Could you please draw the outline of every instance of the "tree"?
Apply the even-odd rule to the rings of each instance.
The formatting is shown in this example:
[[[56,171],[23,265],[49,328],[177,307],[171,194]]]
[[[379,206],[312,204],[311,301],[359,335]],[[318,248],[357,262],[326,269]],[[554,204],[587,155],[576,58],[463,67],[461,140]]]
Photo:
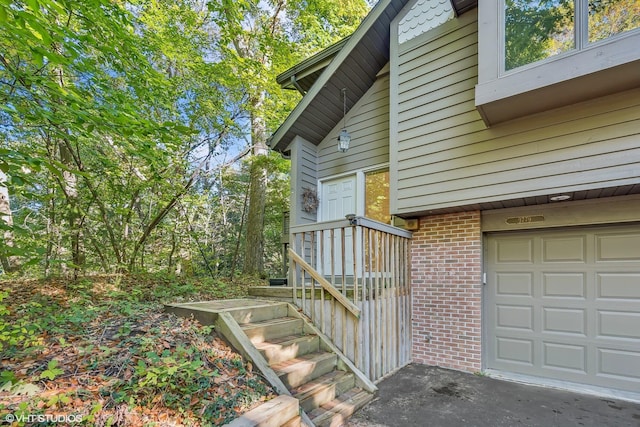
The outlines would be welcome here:
[[[263,229],[272,230],[273,215],[264,212],[281,193],[264,186],[282,177],[272,158],[266,155],[266,139],[293,106],[295,94],[282,92],[276,84],[274,75],[330,42],[350,33],[368,8],[363,0],[260,1],[152,0],[129,2],[106,0],[7,0],[0,2],[0,170],[6,174],[13,224],[4,220],[2,227],[12,232],[11,244],[0,245],[0,256],[22,255],[24,269],[36,264],[47,274],[77,274],[84,271],[133,271],[139,269],[164,269],[183,272],[197,267],[196,256],[207,269],[213,265],[206,257],[218,253],[222,270],[235,263],[228,261],[239,241],[245,257],[237,256],[239,262],[264,268],[260,263],[271,242],[264,242]],[[246,172],[237,162],[245,151],[251,153]],[[214,227],[220,212],[228,230],[220,231]],[[225,156],[229,149],[233,165],[215,160]],[[234,176],[235,183],[217,181],[218,176]],[[246,200],[248,225],[242,221]],[[207,205],[211,200],[222,203],[223,207]],[[246,193],[250,175],[254,182]],[[247,255],[245,248],[258,249]]]
[[[13,217],[10,205],[9,191],[6,184],[8,176],[0,169],[0,226],[0,230],[3,230],[2,243],[0,253],[0,265],[5,272],[11,272],[17,269],[17,264],[15,256],[10,255],[10,251],[14,249],[13,224]]]
[[[267,135],[284,119],[284,115],[291,109],[295,100],[293,96],[283,93],[275,83],[276,75],[291,66],[305,55],[352,33],[368,11],[368,4],[362,0],[319,0],[295,1],[273,0],[269,1],[247,0],[238,1],[220,0],[209,4],[221,34],[221,50],[224,60],[232,66],[241,79],[246,96],[239,108],[247,112],[253,155],[250,168],[251,183],[248,203],[247,232],[243,272],[247,274],[264,274],[264,229],[267,181],[268,172],[262,158],[267,152]]]

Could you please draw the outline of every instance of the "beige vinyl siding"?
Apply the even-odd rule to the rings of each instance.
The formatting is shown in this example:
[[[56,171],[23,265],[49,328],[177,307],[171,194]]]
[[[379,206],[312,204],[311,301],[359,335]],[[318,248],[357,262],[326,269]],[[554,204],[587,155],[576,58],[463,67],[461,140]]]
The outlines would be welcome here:
[[[346,127],[352,139],[348,153],[340,153],[337,149],[337,137],[343,126],[343,121],[318,145],[318,178],[321,179],[348,172],[353,171],[388,162],[389,156],[389,74],[384,72],[367,92],[354,106],[347,114]]]
[[[633,90],[487,128],[474,105],[474,89],[477,82],[477,11],[472,11],[458,19],[402,45],[392,46],[393,94],[391,102],[397,102],[396,110],[392,112],[392,175],[395,179],[393,210],[396,214],[424,213],[431,210],[568,191],[586,190],[640,182],[640,90]]]

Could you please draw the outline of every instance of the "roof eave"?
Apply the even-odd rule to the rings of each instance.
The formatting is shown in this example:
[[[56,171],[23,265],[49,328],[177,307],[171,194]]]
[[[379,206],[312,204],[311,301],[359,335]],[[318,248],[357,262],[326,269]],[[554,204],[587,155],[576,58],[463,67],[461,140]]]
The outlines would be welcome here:
[[[318,79],[282,124],[269,139],[269,144],[271,148],[277,151],[284,152],[288,146],[290,141],[282,141],[284,136],[300,117],[303,112],[305,111],[347,58],[377,21],[387,8],[395,0],[380,0],[363,21],[353,34],[347,39],[342,47],[331,62],[324,70]]]

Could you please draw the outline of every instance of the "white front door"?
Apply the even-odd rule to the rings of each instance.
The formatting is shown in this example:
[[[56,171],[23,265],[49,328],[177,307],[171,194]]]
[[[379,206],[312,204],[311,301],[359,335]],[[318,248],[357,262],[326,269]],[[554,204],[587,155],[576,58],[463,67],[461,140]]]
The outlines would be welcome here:
[[[356,175],[350,175],[341,178],[328,181],[322,183],[321,203],[321,221],[327,221],[344,219],[347,214],[356,214]],[[323,274],[327,276],[333,275],[338,276],[343,274],[343,264],[344,266],[344,275],[353,275],[353,261],[354,263],[352,229],[348,228],[345,233],[344,240],[344,248],[342,244],[343,238],[337,229],[332,237],[327,231],[324,238],[323,263]],[[331,263],[332,246],[333,247],[334,267],[332,272]]]

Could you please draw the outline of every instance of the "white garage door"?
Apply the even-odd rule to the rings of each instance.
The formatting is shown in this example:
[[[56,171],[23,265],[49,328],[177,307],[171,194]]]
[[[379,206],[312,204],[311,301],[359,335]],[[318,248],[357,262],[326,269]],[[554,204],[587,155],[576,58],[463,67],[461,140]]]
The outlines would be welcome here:
[[[487,339],[485,348],[487,368],[503,371],[574,382],[633,392],[640,392],[640,225],[631,225],[488,234],[486,250],[487,279],[484,317]]]

